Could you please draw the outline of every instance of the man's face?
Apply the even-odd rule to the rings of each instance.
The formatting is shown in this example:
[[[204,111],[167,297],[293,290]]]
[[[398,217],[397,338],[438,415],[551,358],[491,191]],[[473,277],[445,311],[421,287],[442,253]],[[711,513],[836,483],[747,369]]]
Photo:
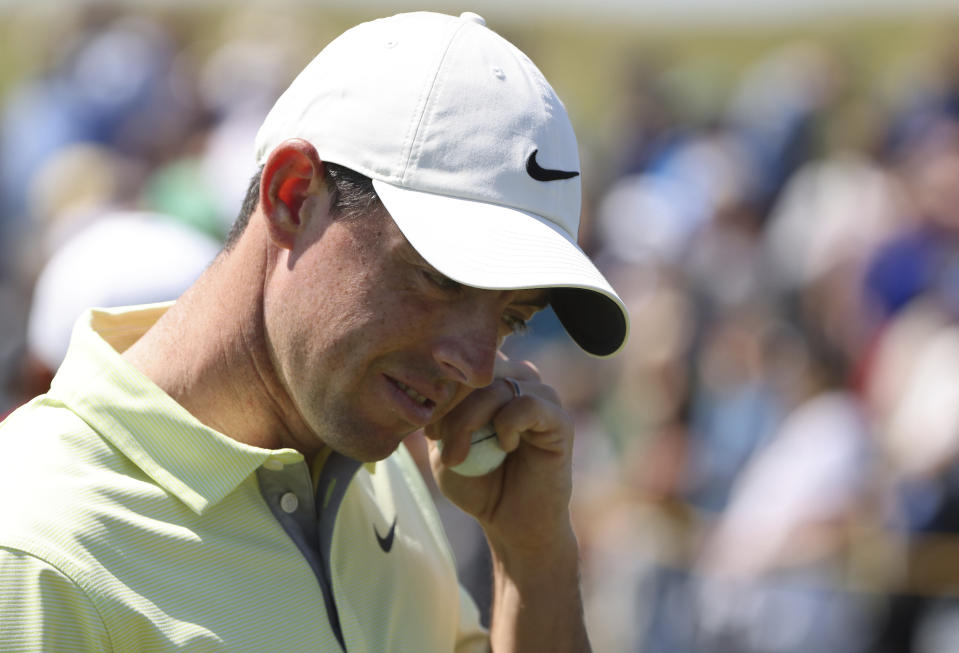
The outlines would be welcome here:
[[[278,376],[308,432],[291,434],[302,451],[324,444],[355,459],[370,461],[387,457],[407,434],[439,419],[472,390],[492,382],[495,356],[504,338],[545,305],[544,290],[494,291],[465,287],[442,276],[416,253],[384,210],[358,218],[346,220],[312,220],[294,250],[284,250],[265,287],[265,322],[268,342]],[[299,421],[284,416],[287,425]]]

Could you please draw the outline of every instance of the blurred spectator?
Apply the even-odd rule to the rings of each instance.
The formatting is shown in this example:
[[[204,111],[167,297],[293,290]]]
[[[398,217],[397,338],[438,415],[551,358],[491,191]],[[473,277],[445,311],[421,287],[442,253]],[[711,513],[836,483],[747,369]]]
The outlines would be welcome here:
[[[740,134],[753,162],[752,168],[756,174],[756,204],[764,211],[774,203],[780,190],[792,174],[818,151],[821,121],[841,93],[846,82],[846,69],[836,54],[821,44],[813,41],[798,41],[785,44],[769,53],[744,73],[730,102],[726,122]]]
[[[194,100],[188,90],[189,86],[176,78],[184,72],[175,66],[176,47],[164,27],[155,21],[138,16],[120,14],[70,43],[62,43],[56,57],[56,64],[41,77],[28,80],[7,94],[0,126],[0,206],[2,242],[6,244],[19,235],[27,209],[27,191],[35,174],[48,159],[62,148],[75,143],[96,143],[110,146],[123,154],[157,160],[169,146],[182,140],[194,121]],[[5,246],[1,260],[9,260],[10,251]]]
[[[173,300],[186,290],[214,258],[220,249],[219,243],[164,216],[144,213],[116,213],[98,218],[67,241],[50,258],[39,277],[33,294],[27,327],[26,348],[16,384],[15,403],[20,403],[46,391],[66,352],[74,323],[85,309],[92,307],[113,307]]]
[[[955,317],[959,317],[959,172],[959,121],[941,120],[910,148],[902,164],[903,173],[914,207],[914,217],[899,234],[887,240],[871,261],[866,278],[867,293],[886,317],[902,309],[917,296],[928,294],[936,297]]]
[[[897,314],[883,332],[873,356],[864,396],[876,420],[879,447],[883,453],[890,488],[895,498],[888,513],[888,536],[904,540],[904,555],[900,558],[898,582],[890,586],[891,603],[879,638],[879,651],[945,651],[956,646],[954,625],[959,617],[955,601],[948,599],[959,592],[959,573],[955,572],[956,539],[959,535],[959,376],[956,371],[959,360],[959,326],[933,297],[923,297]]]
[[[701,351],[690,415],[691,439],[687,477],[686,497],[696,506],[711,513],[718,513],[724,509],[731,489],[742,469],[756,451],[770,439],[788,407],[786,398],[777,386],[766,338],[771,326],[768,317],[761,314],[738,313],[725,316],[710,329]]]
[[[752,459],[734,486],[730,503],[706,543],[697,571],[699,575],[697,598],[698,633],[705,651],[748,653],[797,653],[811,651],[846,653],[865,651],[872,640],[874,607],[868,596],[846,591],[851,535],[858,520],[867,520],[873,488],[871,439],[856,397],[840,393],[819,394],[790,413],[770,443]]]
[[[959,120],[959,49],[955,41],[955,34],[949,29],[929,44],[922,52],[912,58],[911,64],[902,75],[897,92],[891,101],[896,116],[885,135],[885,145],[891,157],[919,142],[943,120],[954,121]]]
[[[779,298],[787,316],[795,321],[814,350],[821,372],[828,375],[827,383],[843,386],[856,382],[854,378],[881,321],[873,303],[861,292],[872,256],[909,223],[907,195],[902,182],[874,157],[880,139],[874,113],[853,102],[833,116],[826,134],[823,154],[802,165],[787,182],[771,212],[763,233],[763,276],[772,295]]]
[[[828,275],[831,271],[846,265],[861,268],[869,256],[882,241],[886,240],[901,223],[905,209],[904,200],[897,180],[862,152],[846,150],[837,152],[828,158],[812,161],[802,166],[788,182],[779,201],[771,213],[765,235],[769,271],[778,291],[784,293],[793,292]]]

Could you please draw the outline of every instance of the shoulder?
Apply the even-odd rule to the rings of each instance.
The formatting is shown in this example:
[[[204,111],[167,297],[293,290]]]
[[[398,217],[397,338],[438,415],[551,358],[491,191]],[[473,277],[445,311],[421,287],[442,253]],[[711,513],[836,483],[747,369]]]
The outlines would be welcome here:
[[[41,396],[13,413],[0,426],[0,546],[37,556],[67,573],[72,569],[84,569],[88,563],[77,554],[85,549],[77,543],[85,537],[92,537],[103,528],[102,514],[117,495],[110,489],[127,482],[131,465],[122,455],[76,414],[52,398]]]
[[[89,464],[108,447],[96,435],[92,428],[73,412],[52,398],[42,395],[10,414],[0,425],[0,493],[8,497],[29,498],[25,493],[40,491],[68,481],[70,477],[69,470]]]
[[[0,650],[112,650],[106,627],[92,600],[72,579],[48,562],[26,553],[0,546]],[[4,591],[4,588],[16,588],[16,591]]]

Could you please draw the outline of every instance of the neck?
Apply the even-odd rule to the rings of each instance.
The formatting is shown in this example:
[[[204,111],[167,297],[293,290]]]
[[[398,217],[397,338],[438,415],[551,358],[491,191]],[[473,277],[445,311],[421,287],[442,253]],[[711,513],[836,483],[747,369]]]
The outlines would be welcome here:
[[[263,283],[268,267],[267,249],[262,239],[246,233],[231,251],[222,253],[201,277],[161,318],[147,333],[122,355],[204,424],[240,442],[264,448],[298,447],[294,434],[302,428],[288,395],[279,380],[269,354],[263,319]]]

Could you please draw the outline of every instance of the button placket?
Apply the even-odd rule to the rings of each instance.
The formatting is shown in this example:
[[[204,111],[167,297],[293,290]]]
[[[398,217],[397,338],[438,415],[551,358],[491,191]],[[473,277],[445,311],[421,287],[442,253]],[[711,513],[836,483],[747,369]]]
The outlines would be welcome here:
[[[299,499],[294,492],[288,491],[281,495],[280,500],[280,507],[285,513],[290,514],[294,513],[297,509],[299,505]]]

